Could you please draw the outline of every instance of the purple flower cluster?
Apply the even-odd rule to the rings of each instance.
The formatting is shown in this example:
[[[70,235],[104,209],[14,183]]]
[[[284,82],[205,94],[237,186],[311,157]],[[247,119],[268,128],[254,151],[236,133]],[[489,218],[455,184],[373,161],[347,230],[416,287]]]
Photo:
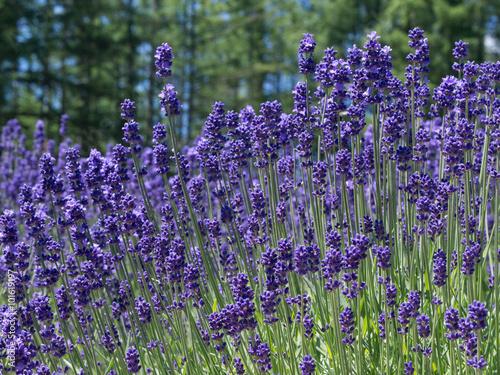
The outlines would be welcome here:
[[[383,363],[387,373],[425,372],[428,364],[448,373],[456,366],[478,369],[497,365],[498,317],[498,206],[500,137],[500,63],[466,62],[468,43],[458,42],[453,52],[458,77],[446,76],[432,92],[428,81],[430,46],[421,29],[410,29],[405,83],[393,75],[391,50],[374,31],[361,48],[350,48],[345,62],[332,47],[316,65],[313,34],[304,34],[299,47],[299,72],[306,77],[293,88],[293,110],[288,114],[279,101],[265,101],[258,111],[247,105],[239,113],[216,100],[194,145],[179,148],[174,129],[182,108],[175,85],[165,82],[158,98],[167,123],[153,125],[151,148],[144,142],[135,118],[136,103],[126,98],[121,105],[124,145],[111,146],[105,151],[92,150],[87,158],[69,137],[59,144],[49,138],[42,120],[36,123],[32,148],[27,148],[20,123],[13,119],[4,127],[0,142],[0,278],[8,288],[7,303],[0,307],[0,372],[23,374],[97,374],[109,367],[108,374],[168,372],[185,373],[265,373],[290,371],[310,375],[330,366],[335,373],[367,373]],[[158,78],[170,78],[173,55],[168,43],[156,49],[155,62]],[[61,116],[60,138],[67,136],[68,116]],[[439,361],[444,352],[454,361]]]
[[[299,70],[300,74],[311,74],[315,72],[315,62],[313,56],[314,51],[316,46],[316,43],[313,38],[314,34],[303,34],[304,38],[300,41],[299,52]]]
[[[172,48],[166,43],[164,43],[156,49],[156,54],[154,55],[155,59],[155,65],[158,70],[155,75],[160,78],[166,78],[171,77],[172,73],[170,69],[172,65],[172,60],[174,56],[172,52]]]

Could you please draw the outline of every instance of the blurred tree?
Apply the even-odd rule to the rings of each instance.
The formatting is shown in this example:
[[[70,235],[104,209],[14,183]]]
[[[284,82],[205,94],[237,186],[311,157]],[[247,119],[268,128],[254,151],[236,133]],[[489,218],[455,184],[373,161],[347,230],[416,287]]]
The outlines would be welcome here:
[[[485,60],[485,53],[484,44],[488,21],[499,12],[498,8],[483,0],[470,1],[458,0],[415,0],[410,2],[402,0],[391,0],[385,5],[380,18],[375,28],[382,37],[382,43],[391,46],[393,53],[393,62],[395,73],[400,79],[404,79],[404,68],[406,64],[406,56],[410,51],[408,44],[408,31],[416,26],[425,31],[425,35],[428,39],[431,53],[431,58],[429,79],[434,87],[440,84],[442,79],[447,75],[453,74],[451,67],[454,61],[452,51],[455,42],[462,40],[469,43],[469,59],[481,62]]]
[[[340,56],[346,56],[346,50],[356,44],[359,46],[363,44],[368,30],[371,31],[380,18],[384,4],[391,1],[377,0],[311,0],[309,12],[311,14],[309,31],[316,34],[318,44],[325,46],[333,46],[340,54]]]
[[[146,137],[155,123],[164,119],[159,107],[157,96],[164,82],[156,78],[154,60],[155,47],[166,41],[172,46],[175,56],[172,76],[168,81],[175,84],[183,105],[178,131],[185,141],[199,133],[201,126],[215,101],[224,101],[227,110],[239,110],[250,103],[257,112],[262,101],[277,99],[282,102],[284,110],[291,110],[293,104],[290,92],[299,77],[297,73],[297,48],[303,32],[313,33],[318,44],[315,56],[319,62],[326,47],[333,46],[342,58],[353,44],[363,45],[368,32],[375,30],[382,36],[381,43],[392,46],[395,72],[402,79],[409,48],[407,34],[409,29],[418,26],[425,30],[431,49],[431,82],[436,86],[443,76],[451,73],[452,49],[455,41],[462,39],[470,44],[470,59],[498,58],[498,41],[500,0],[314,0],[218,0],[0,0],[0,120],[5,123],[8,118],[18,117],[25,126],[33,127],[38,117],[47,121],[50,137],[56,138],[60,114],[67,112],[70,116],[70,135],[83,145],[85,151],[92,147],[103,147],[106,142],[121,140],[120,102],[127,98],[136,101],[137,118]]]
[[[1,69],[0,80],[0,96],[3,102],[9,102],[13,112],[17,114],[19,107],[20,90],[19,83],[19,60],[23,53],[20,49],[18,24],[24,11],[24,4],[18,4],[16,0],[8,0],[0,2],[0,65]]]

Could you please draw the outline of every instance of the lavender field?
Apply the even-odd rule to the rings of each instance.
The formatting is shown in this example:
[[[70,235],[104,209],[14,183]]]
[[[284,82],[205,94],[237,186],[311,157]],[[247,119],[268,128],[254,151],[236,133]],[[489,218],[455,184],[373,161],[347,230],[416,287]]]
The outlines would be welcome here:
[[[339,59],[333,47],[319,53],[311,33],[299,42],[299,69],[302,79],[292,90],[294,110],[285,114],[279,101],[265,102],[258,108],[228,109],[217,97],[201,134],[189,147],[179,147],[175,129],[183,108],[169,77],[176,74],[174,52],[166,42],[156,49],[157,78],[164,84],[158,98],[164,121],[153,126],[152,145],[144,143],[133,99],[122,100],[123,138],[118,144],[82,156],[81,147],[65,135],[72,119],[62,115],[59,142],[47,138],[45,125],[40,119],[33,136],[24,134],[17,119],[3,125],[0,148],[0,277],[3,281],[0,314],[0,374],[44,375],[199,374],[500,374],[499,262],[500,150],[500,63],[467,61],[467,43],[456,41],[453,54],[456,61],[432,93],[427,79],[430,51],[423,31],[415,27],[409,35],[408,62],[403,82],[392,74],[391,47],[381,45],[376,31],[348,50],[347,60]]]

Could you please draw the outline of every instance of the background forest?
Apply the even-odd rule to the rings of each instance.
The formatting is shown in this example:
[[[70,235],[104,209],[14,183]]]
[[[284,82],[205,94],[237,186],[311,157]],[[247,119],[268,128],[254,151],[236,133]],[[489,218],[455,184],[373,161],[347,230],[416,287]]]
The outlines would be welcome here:
[[[407,40],[408,29],[418,26],[425,31],[431,50],[430,76],[431,88],[439,84],[442,77],[450,74],[453,60],[451,50],[459,39],[469,43],[469,58],[476,61],[497,60],[500,54],[500,47],[498,43],[500,4],[499,0],[366,0],[224,0],[0,0],[0,120],[4,125],[8,119],[17,117],[25,129],[32,129],[38,118],[44,119],[50,137],[57,139],[60,114],[67,113],[70,117],[70,136],[83,146],[84,154],[92,147],[103,148],[108,141],[122,139],[120,104],[126,97],[135,100],[139,110],[136,117],[146,135],[161,118],[157,95],[161,84],[155,77],[154,48],[167,41],[175,50],[174,81],[183,104],[182,127],[177,131],[185,143],[198,134],[215,100],[222,100],[227,108],[238,111],[248,103],[257,108],[262,101],[277,99],[283,103],[283,110],[288,112],[292,104],[291,90],[297,81],[297,46],[304,32],[315,34],[319,52],[332,45],[339,51],[338,57],[345,57],[347,48],[354,43],[362,44],[366,33],[374,29],[381,37],[380,43],[392,46],[394,71],[401,80],[406,64],[405,57],[410,51]],[[323,54],[317,53],[316,60],[320,60]]]

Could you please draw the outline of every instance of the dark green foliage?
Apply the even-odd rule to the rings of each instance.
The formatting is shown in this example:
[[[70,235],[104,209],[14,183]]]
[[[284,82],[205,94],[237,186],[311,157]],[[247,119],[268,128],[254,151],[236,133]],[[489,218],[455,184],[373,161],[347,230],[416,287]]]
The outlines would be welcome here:
[[[197,135],[214,101],[224,100],[227,109],[240,110],[243,105],[252,104],[256,108],[265,100],[281,100],[285,111],[292,106],[289,93],[297,81],[296,47],[304,32],[314,33],[318,44],[316,60],[321,60],[323,48],[334,46],[339,52],[339,57],[346,57],[346,47],[362,40],[367,32],[376,29],[382,37],[381,43],[393,47],[395,73],[401,78],[406,64],[408,30],[418,25],[425,30],[432,53],[430,80],[433,87],[448,72],[453,60],[451,50],[455,41],[462,39],[469,43],[470,60],[496,59],[495,50],[485,48],[484,40],[494,41],[498,31],[498,1],[394,0],[279,0],[204,1],[132,0],[1,0],[0,5],[0,122],[5,123],[9,118],[18,117],[24,127],[33,128],[37,118],[47,121],[50,136],[56,139],[60,113],[70,114],[70,135],[86,149],[97,146],[101,148],[109,141],[120,139],[122,123],[119,114],[119,103],[126,98],[134,99],[144,111],[137,113],[137,119],[147,135],[154,124],[162,119],[155,93],[159,92],[161,85],[155,77],[152,51],[163,42],[167,42],[177,51],[174,69],[178,72],[174,81],[183,103],[183,125],[178,131],[184,141]]]

